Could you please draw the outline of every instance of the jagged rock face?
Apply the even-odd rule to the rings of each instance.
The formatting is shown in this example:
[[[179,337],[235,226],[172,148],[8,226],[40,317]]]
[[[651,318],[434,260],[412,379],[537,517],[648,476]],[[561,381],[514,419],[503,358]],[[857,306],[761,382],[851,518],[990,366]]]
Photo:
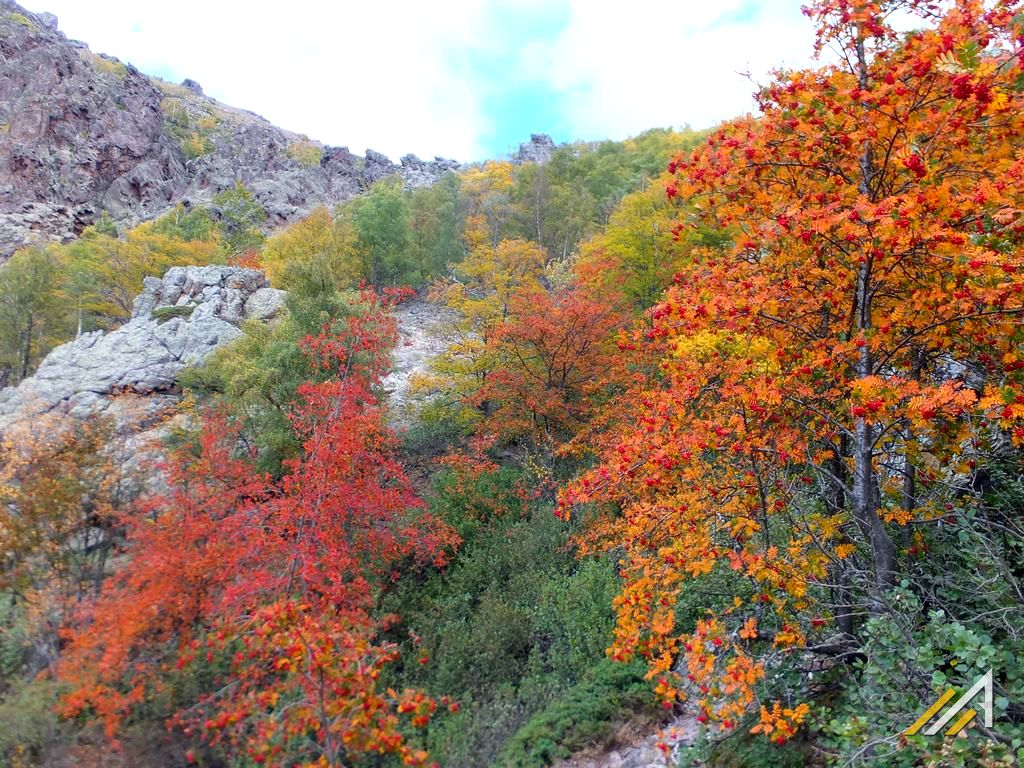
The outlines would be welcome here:
[[[139,71],[93,55],[87,48],[69,42],[44,19],[13,5],[0,1],[0,254],[5,255],[28,240],[54,237],[62,240],[74,235],[106,208],[116,218],[169,206],[177,191],[177,181],[186,174],[180,150],[164,131],[160,92]]]
[[[321,204],[330,206],[348,199],[379,179],[398,173],[410,187],[430,184],[460,165],[440,158],[425,162],[409,154],[398,164],[369,149],[363,159],[342,148],[327,147],[276,127],[257,115],[224,105],[204,95],[198,83],[187,79],[180,87],[147,77],[130,65],[92,53],[84,44],[65,39],[51,14],[33,14],[8,0],[0,0],[0,258],[33,241],[71,239],[106,211],[118,223],[131,224],[160,214],[177,203],[202,204],[239,181],[251,188],[268,213],[268,227],[285,224]]]
[[[151,403],[158,411],[176,403],[175,380],[183,368],[201,361],[215,349],[241,335],[240,324],[249,319],[270,320],[283,307],[283,292],[269,287],[264,275],[258,271],[233,267],[172,267],[163,278],[146,278],[143,292],[136,298],[131,319],[115,331],[87,333],[53,350],[40,365],[36,373],[16,386],[0,391],[0,428],[34,415],[56,411],[83,420],[107,411],[118,394],[156,395]]]

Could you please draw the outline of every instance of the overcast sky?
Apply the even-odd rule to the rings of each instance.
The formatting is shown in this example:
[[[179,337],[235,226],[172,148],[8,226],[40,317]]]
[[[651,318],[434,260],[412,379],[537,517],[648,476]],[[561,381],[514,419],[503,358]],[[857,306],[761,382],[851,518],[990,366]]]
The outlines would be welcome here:
[[[94,51],[112,54],[148,73],[177,82],[187,77],[198,80],[207,94],[229,104],[255,111],[279,126],[361,153],[367,146],[396,158],[405,153],[473,160],[509,153],[532,132],[550,133],[556,140],[623,138],[654,126],[707,126],[752,109],[753,84],[745,72],[761,82],[776,65],[801,66],[810,60],[812,33],[797,0],[453,0],[435,2],[387,0],[279,1],[176,0],[168,3],[127,0],[21,0],[30,10],[54,12],[65,35],[87,42]]]

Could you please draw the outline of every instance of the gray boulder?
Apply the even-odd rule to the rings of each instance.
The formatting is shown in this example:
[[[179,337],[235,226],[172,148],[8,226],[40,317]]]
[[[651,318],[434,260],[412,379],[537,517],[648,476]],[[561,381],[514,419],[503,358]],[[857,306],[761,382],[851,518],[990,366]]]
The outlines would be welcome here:
[[[181,85],[199,96],[203,96],[204,94],[202,87],[198,82],[190,78],[186,78],[181,83]]]

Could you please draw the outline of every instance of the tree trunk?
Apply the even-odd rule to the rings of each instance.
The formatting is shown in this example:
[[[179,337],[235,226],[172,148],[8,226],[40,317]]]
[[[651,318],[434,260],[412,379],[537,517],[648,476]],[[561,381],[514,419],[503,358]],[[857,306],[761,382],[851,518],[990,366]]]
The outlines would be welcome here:
[[[879,516],[879,498],[876,492],[877,480],[873,463],[875,438],[875,425],[858,416],[855,420],[852,448],[854,461],[852,503],[854,516],[861,532],[871,547],[875,593],[872,597],[872,610],[880,610],[880,594],[896,584],[896,549]],[[866,257],[858,270],[855,300],[858,337],[863,343],[856,369],[859,379],[875,374],[873,356],[870,346],[869,332],[872,328],[873,274],[873,258]],[[865,139],[860,158],[859,193],[869,200],[872,196],[872,183],[876,173],[873,149],[869,139]],[[860,87],[866,90],[870,85],[864,31],[860,28],[856,44],[857,76]],[[871,120],[871,114],[868,106],[864,105],[864,120]]]
[[[21,367],[19,380],[23,380],[27,377],[31,359],[32,341],[32,334],[34,327],[34,322],[32,314],[28,313],[26,320],[26,326],[22,334],[21,355]]]

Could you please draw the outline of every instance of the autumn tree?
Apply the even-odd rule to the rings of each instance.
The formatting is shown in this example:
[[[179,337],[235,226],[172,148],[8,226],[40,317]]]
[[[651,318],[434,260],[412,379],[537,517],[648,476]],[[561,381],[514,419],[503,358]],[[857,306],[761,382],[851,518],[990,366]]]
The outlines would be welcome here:
[[[495,331],[510,315],[512,298],[522,291],[530,292],[542,289],[546,254],[540,246],[525,240],[504,240],[491,247],[481,232],[473,251],[456,267],[453,279],[435,284],[434,295],[457,314],[448,327],[448,347],[435,361],[433,366],[436,379],[431,385],[446,392],[445,398],[455,403],[464,403],[484,386],[495,365],[493,343]],[[491,406],[477,398],[475,407],[486,414]]]
[[[471,403],[488,403],[490,414],[480,429],[507,441],[524,440],[550,461],[558,448],[576,434],[591,418],[595,404],[615,382],[616,357],[615,332],[623,323],[623,318],[608,295],[597,298],[578,288],[549,291],[534,287],[519,290],[509,298],[509,314],[495,328],[488,346],[494,365],[483,385],[470,398]]]
[[[34,671],[57,662],[58,630],[73,608],[98,590],[117,539],[115,518],[133,488],[118,451],[118,439],[111,424],[100,417],[90,424],[68,423],[52,413],[7,426],[0,444],[0,559],[0,592],[29,607],[36,623],[30,636],[34,645]]]
[[[839,52],[837,64],[781,74],[758,94],[761,116],[729,122],[692,154],[670,163],[666,197],[693,202],[679,209],[679,226],[709,225],[734,235],[726,248],[695,251],[654,313],[652,326],[627,346],[661,355],[659,371],[616,403],[618,424],[597,440],[603,463],[563,492],[564,512],[591,501],[606,511],[589,536],[588,546],[625,551],[614,657],[646,657],[661,693],[671,700],[690,687],[697,692],[702,718],[730,731],[757,711],[759,683],[780,679],[793,650],[850,660],[856,656],[860,630],[870,619],[894,610],[890,597],[923,532],[944,524],[970,525],[953,514],[958,499],[972,491],[971,466],[1004,434],[1020,442],[1019,368],[1024,160],[1021,149],[1021,23],[1014,3],[957,2],[940,14],[928,3],[853,3],[837,0],[808,8],[818,28],[818,48]],[[785,742],[809,714],[797,690],[776,704],[764,700],[754,729]],[[899,35],[888,19],[898,5],[934,25]],[[676,608],[701,588],[706,614],[677,626]],[[912,683],[929,693],[932,678],[918,671]]]
[[[81,329],[108,328],[125,320],[130,316],[135,298],[146,276],[162,276],[171,266],[204,265],[217,261],[221,256],[219,239],[211,232],[206,239],[185,240],[177,236],[172,229],[158,221],[144,223],[118,237],[88,230],[82,238],[67,246],[68,272],[65,285],[66,301],[79,316]]]
[[[464,232],[467,250],[472,252],[486,246],[494,247],[503,239],[512,236],[510,229],[516,213],[513,197],[514,185],[514,166],[508,162],[490,161],[477,168],[472,168],[461,175],[461,189],[466,201],[466,222]]]
[[[635,308],[645,309],[653,305],[669,285],[680,264],[681,249],[677,247],[678,239],[675,211],[664,195],[664,185],[655,183],[645,189],[626,196],[612,215],[607,226],[602,233],[583,244],[580,257],[574,267],[579,279],[594,290],[623,293]]]
[[[381,690],[380,668],[394,656],[394,648],[378,640],[379,621],[372,615],[377,595],[401,570],[443,563],[453,536],[423,512],[393,453],[394,443],[373,390],[387,368],[396,327],[376,297],[365,295],[365,311],[302,341],[313,366],[328,375],[301,386],[291,422],[303,449],[278,482],[252,469],[251,456],[238,455],[237,432],[225,418],[214,415],[208,420],[196,454],[182,454],[171,468],[171,491],[151,501],[146,515],[129,517],[131,562],[111,580],[86,620],[69,632],[70,649],[60,669],[72,691],[64,703],[66,715],[90,711],[103,717],[112,736],[127,712],[159,691],[169,665],[186,668],[225,659],[230,670],[211,693],[187,704],[175,719],[188,735],[255,762],[343,765],[359,754],[394,754],[410,765],[423,763],[427,756],[407,743],[399,727],[401,718],[422,726],[437,705],[418,692]]]
[[[334,219],[325,207],[319,207],[305,218],[269,238],[261,254],[261,263],[273,285],[286,290],[333,292],[340,289],[357,285],[362,275],[355,251],[356,234],[344,221]]]

